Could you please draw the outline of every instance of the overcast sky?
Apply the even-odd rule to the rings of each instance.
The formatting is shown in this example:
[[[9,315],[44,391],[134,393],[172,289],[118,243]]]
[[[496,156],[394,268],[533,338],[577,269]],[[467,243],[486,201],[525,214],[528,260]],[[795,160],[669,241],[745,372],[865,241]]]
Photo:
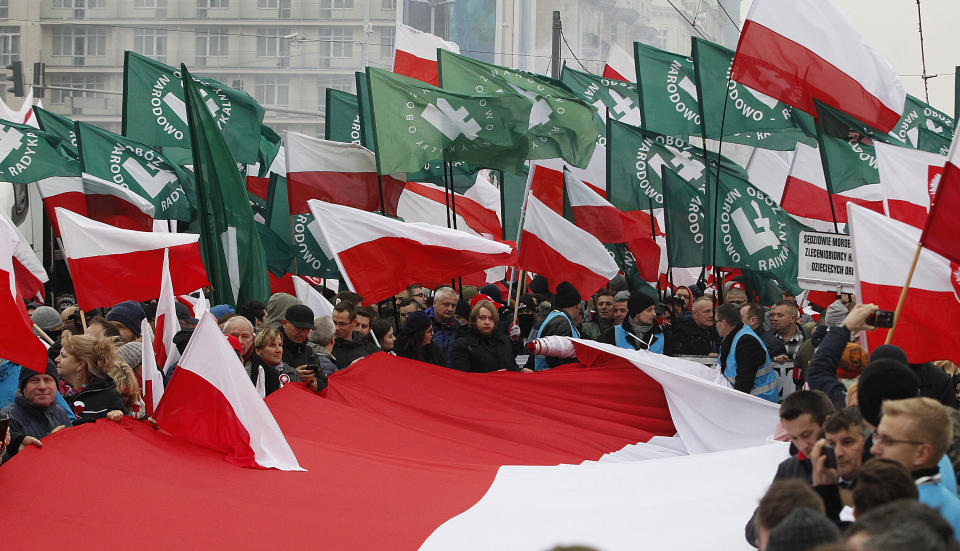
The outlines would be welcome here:
[[[924,97],[923,81],[919,76],[922,72],[917,13],[917,4],[915,0],[833,0],[834,4],[852,21],[867,43],[885,55],[899,75],[908,92],[923,101]],[[954,69],[960,62],[960,0],[921,0],[921,4],[927,73],[941,75],[928,81],[930,104],[950,115],[954,115]],[[753,0],[742,0],[741,17],[745,18]]]

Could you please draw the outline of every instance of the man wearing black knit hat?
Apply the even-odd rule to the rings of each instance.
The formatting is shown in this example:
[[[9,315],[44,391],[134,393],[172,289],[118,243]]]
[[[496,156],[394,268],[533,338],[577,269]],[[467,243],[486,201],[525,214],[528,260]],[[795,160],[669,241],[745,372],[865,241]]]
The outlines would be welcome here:
[[[635,292],[628,298],[628,312],[622,323],[612,327],[605,332],[600,341],[615,345],[622,348],[638,350],[647,350],[662,354],[664,350],[665,336],[656,320],[655,302],[652,298],[641,292]]]
[[[579,338],[580,334],[576,327],[582,320],[582,312],[580,308],[582,300],[580,295],[576,288],[567,281],[563,281],[557,287],[553,302],[554,310],[546,317],[535,338],[550,336],[563,336]],[[575,358],[561,358],[537,356],[534,365],[536,372],[568,363],[576,362]]]
[[[17,453],[24,446],[29,444],[40,445],[38,440],[71,423],[68,414],[56,401],[57,393],[57,371],[53,361],[47,363],[46,372],[40,373],[22,365],[19,377],[19,389],[12,403],[0,412],[0,417],[6,416],[10,417],[10,426],[11,442],[5,454],[4,460]]]

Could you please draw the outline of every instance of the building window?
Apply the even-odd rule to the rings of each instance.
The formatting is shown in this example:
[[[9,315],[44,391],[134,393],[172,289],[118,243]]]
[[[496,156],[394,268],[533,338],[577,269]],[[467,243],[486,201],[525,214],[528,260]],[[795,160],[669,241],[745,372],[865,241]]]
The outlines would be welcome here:
[[[321,9],[352,9],[354,6],[354,0],[321,0]]]
[[[355,76],[344,75],[344,76],[334,75],[336,76],[323,76],[318,79],[318,111],[325,114],[326,112],[326,88],[332,88],[347,92],[353,92],[355,85]]]
[[[93,74],[61,74],[48,76],[49,84],[52,86],[96,90],[101,90],[105,89],[105,76]],[[60,105],[73,102],[67,97],[93,97],[98,95],[92,92],[87,92],[59,90],[49,90],[50,100],[53,104]]]
[[[256,77],[254,92],[254,97],[260,104],[264,105],[285,106],[289,104],[289,77],[282,75],[262,75]]]
[[[227,30],[224,28],[203,28],[197,30],[196,37],[196,57],[198,65],[204,65],[207,58],[226,57],[228,49],[228,41]]]
[[[0,18],[9,18],[9,0],[0,0]]]
[[[383,10],[396,10],[397,3],[396,0],[381,0],[381,6]]]
[[[64,56],[83,57],[102,56],[106,55],[106,33],[105,29],[87,28],[68,28],[56,28],[53,33],[53,56]]]
[[[349,58],[353,56],[353,29],[348,27],[320,27],[320,36],[319,49],[321,58]]]
[[[162,61],[165,59],[167,41],[166,30],[159,29],[139,28],[134,30],[134,50],[138,53]]]
[[[7,65],[20,59],[20,27],[16,26],[0,26],[0,65]]]
[[[53,7],[56,8],[74,9],[93,8],[104,8],[104,0],[53,0]]]
[[[380,57],[389,59],[393,57],[394,53],[395,28],[381,28],[379,31]]]
[[[197,0],[197,8],[200,9],[206,8],[210,9],[227,8],[229,7],[229,0]]]
[[[167,0],[135,0],[134,8],[163,8],[167,7]]]
[[[282,27],[264,27],[257,29],[257,57],[262,57],[277,58],[277,66],[289,66],[290,47],[289,41],[283,37],[290,34],[289,29]]]
[[[656,47],[663,49],[667,49],[668,39],[668,31],[665,29],[657,29]]]

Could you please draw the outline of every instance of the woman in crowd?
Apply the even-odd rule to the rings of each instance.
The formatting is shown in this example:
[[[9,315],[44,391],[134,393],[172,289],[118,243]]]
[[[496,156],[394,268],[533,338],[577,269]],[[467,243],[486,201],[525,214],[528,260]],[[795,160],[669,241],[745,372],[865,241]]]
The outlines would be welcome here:
[[[393,326],[391,322],[385,319],[378,319],[373,323],[372,330],[380,346],[383,351],[391,354],[396,355],[393,351],[396,339]]]
[[[432,340],[434,331],[432,323],[428,315],[422,311],[415,311],[408,314],[400,330],[394,349],[397,355],[403,357],[441,366],[445,365],[442,351]]]
[[[68,404],[72,406],[77,417],[76,425],[106,417],[115,421],[120,419],[126,410],[124,400],[117,387],[117,382],[121,383],[126,391],[131,390],[130,381],[132,374],[128,367],[124,371],[118,364],[118,354],[113,339],[101,336],[73,335],[68,331],[63,333],[61,351],[55,361],[59,375],[65,385],[62,393]],[[131,385],[136,386],[135,377]],[[140,396],[138,387],[135,395]]]
[[[266,396],[282,387],[285,383],[300,381],[296,369],[288,366],[282,362],[283,348],[283,339],[279,329],[268,327],[261,330],[257,335],[254,342],[254,353],[251,359],[248,369],[252,382],[256,385],[262,374]]]
[[[521,345],[520,341],[512,342],[507,335],[497,330],[499,315],[495,306],[490,300],[479,300],[470,311],[468,330],[459,336],[454,343],[450,368],[468,372],[488,372],[504,370],[519,371],[515,359]]]

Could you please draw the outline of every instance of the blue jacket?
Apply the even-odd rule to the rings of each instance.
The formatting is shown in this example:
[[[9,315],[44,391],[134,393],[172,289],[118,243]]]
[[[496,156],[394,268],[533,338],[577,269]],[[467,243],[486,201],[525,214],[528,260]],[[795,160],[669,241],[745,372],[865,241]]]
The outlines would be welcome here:
[[[558,310],[553,310],[544,320],[539,329],[536,336],[538,338],[546,336],[569,336],[575,338],[579,338],[579,334],[573,322],[565,312]],[[540,371],[575,361],[567,358],[548,358],[538,355],[535,360],[534,365],[534,371]]]
[[[761,339],[749,326],[741,324],[740,328],[732,336],[732,341],[728,350],[722,344],[721,349],[720,364],[723,368],[723,373],[727,380],[738,389],[775,403],[779,401],[779,392],[776,380],[776,376],[770,364],[770,358]],[[744,336],[754,339],[763,351],[763,361],[757,366],[742,366],[741,377],[755,371],[751,388],[746,388],[742,382],[738,386],[738,364],[737,359],[738,345]],[[724,345],[731,335],[724,339]]]
[[[917,488],[919,495],[919,502],[929,506],[939,511],[942,517],[950,524],[954,531],[955,538],[960,540],[960,501],[955,493],[951,493],[937,477],[928,482],[918,484]]]
[[[19,383],[20,365],[9,361],[3,361],[0,365],[0,409],[6,407],[13,402],[18,390]],[[57,403],[66,411],[71,423],[77,419],[74,413],[63,397],[58,392],[56,396]]]
[[[441,350],[445,363],[445,367],[451,367],[451,362],[453,345],[459,329],[461,325],[454,317],[448,322],[443,324],[434,317],[434,309],[431,307],[424,312],[429,316],[434,328],[434,334],[432,341]]]
[[[656,331],[651,336],[651,340],[648,345],[644,345],[633,338],[628,338],[628,332],[621,324],[614,327],[615,341],[616,346],[621,348],[637,350],[638,349],[645,349],[655,353],[663,354],[664,346],[664,335],[657,326],[651,331]]]

